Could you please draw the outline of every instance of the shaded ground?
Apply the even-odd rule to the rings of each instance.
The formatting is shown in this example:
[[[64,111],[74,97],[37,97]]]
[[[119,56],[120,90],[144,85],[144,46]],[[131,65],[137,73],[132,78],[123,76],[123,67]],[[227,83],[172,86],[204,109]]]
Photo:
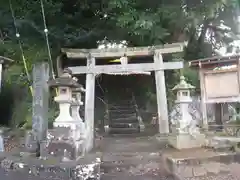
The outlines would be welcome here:
[[[205,157],[215,155],[211,151],[203,150],[198,151],[194,150],[177,151],[174,149],[167,147],[166,138],[162,137],[160,140],[156,140],[156,136],[144,136],[140,137],[132,136],[121,136],[103,137],[100,142],[100,148],[97,150],[101,152],[103,162],[101,166],[102,176],[101,180],[178,180],[166,171],[164,159],[163,157],[170,154],[174,158],[184,159],[192,156],[197,157]],[[204,174],[203,168],[213,173],[206,176],[191,177],[192,175],[188,177],[178,179],[180,180],[239,180],[240,178],[239,163],[224,164],[216,162],[207,162],[201,165],[190,165],[185,167],[181,172],[188,174]],[[5,139],[6,152],[12,150],[19,146],[19,136],[9,134]],[[14,180],[18,177],[21,177],[17,174],[11,174],[3,180]],[[227,172],[220,173],[219,169],[222,169]],[[4,174],[2,171],[0,168],[0,174]]]
[[[155,136],[150,136],[146,137],[104,137],[101,147],[103,164],[102,165],[102,180],[239,180],[240,178],[240,171],[239,173],[240,164],[235,162],[224,164],[225,163],[207,161],[202,164],[188,165],[182,170],[179,169],[183,176],[178,178],[174,177],[166,171],[166,165],[165,156],[170,154],[175,158],[186,158],[195,157],[198,159],[211,157],[216,155],[217,153],[210,150],[202,149],[195,149],[182,151],[178,151],[172,148],[167,147],[166,138],[164,137],[157,141]],[[205,171],[209,171],[206,175]],[[189,174],[189,176],[185,175]]]
[[[102,170],[102,180],[173,180],[174,178],[164,170],[164,168],[161,156],[161,152],[166,148],[166,144],[164,141],[161,143],[157,142],[156,138],[152,136],[153,137],[105,137],[102,143],[101,150],[103,153],[102,161],[103,159]]]

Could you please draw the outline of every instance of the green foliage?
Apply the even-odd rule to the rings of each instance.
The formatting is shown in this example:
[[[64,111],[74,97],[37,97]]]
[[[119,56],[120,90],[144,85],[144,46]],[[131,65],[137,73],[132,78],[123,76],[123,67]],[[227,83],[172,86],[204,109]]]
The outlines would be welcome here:
[[[24,129],[25,128],[27,129],[31,127],[32,117],[31,104],[32,106],[31,102],[28,102],[24,100],[17,103],[16,103],[14,108],[13,111],[12,117],[10,121],[11,122],[11,126],[17,128],[15,127],[20,127],[24,125]]]
[[[183,74],[190,84],[196,87],[196,89],[197,89],[201,88],[198,86],[200,85],[199,80],[198,72],[195,70],[191,69],[187,67],[185,67],[183,71]]]
[[[205,36],[210,24],[219,24],[220,19],[224,19],[231,28],[236,31],[236,25],[234,17],[237,0],[187,0],[183,1],[175,0],[154,0],[146,1],[124,0],[92,0],[86,1],[74,0],[70,1],[64,0],[44,0],[44,6],[49,39],[54,66],[56,57],[59,53],[61,47],[94,48],[97,46],[97,41],[105,39],[116,42],[126,40],[130,46],[143,46],[176,42],[188,40],[189,44],[184,54],[171,55],[164,58],[167,61],[172,61],[176,58],[183,58],[187,61],[203,57],[211,56],[214,49],[211,42],[205,43]],[[22,55],[15,34],[15,29],[9,6],[8,1],[2,1],[0,9],[0,55],[10,57],[15,60],[14,65],[9,68],[5,73],[4,77],[7,84],[13,89],[14,109],[12,120],[17,126],[24,121],[30,123],[31,119],[31,96],[27,87],[26,74],[24,71]],[[29,0],[12,0],[17,28],[21,36],[20,40],[22,44],[29,72],[31,73],[33,63],[48,60],[48,54],[44,32],[43,18],[41,13],[40,0],[35,1]],[[170,89],[178,82],[179,74],[178,70],[173,72],[166,72],[166,78],[169,102],[174,99],[174,94]],[[198,87],[198,78],[195,71],[185,68],[184,74],[192,84]],[[219,43],[225,40],[220,36],[216,37]],[[154,97],[154,91],[150,90],[151,97]],[[54,114],[54,108],[51,108],[51,114]],[[20,88],[22,93],[16,93]]]

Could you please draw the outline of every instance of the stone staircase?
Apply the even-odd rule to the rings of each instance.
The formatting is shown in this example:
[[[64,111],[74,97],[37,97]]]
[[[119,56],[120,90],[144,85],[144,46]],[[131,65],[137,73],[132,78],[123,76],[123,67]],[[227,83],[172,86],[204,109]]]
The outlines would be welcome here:
[[[109,133],[112,134],[128,134],[139,133],[140,131],[139,114],[137,111],[137,107],[136,103],[133,98],[127,98],[125,99],[115,100],[109,107],[108,111],[109,117]]]

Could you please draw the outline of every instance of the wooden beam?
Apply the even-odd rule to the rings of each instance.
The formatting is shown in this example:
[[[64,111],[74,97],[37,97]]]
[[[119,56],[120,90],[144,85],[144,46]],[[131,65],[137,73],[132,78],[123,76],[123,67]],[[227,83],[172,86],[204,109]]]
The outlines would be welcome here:
[[[158,119],[159,125],[159,133],[164,134],[168,134],[169,132],[169,127],[168,112],[167,101],[166,88],[165,81],[164,66],[162,55],[160,52],[156,52],[154,56],[154,61],[156,65],[157,63],[156,67],[162,67],[162,69],[160,70],[156,70],[155,73],[156,91],[157,99]]]
[[[132,64],[127,64],[126,66],[122,65],[98,65],[91,68],[85,66],[81,66],[69,67],[69,69],[71,69],[74,75],[75,74],[81,74],[92,73],[96,74],[103,73],[121,73],[126,72],[149,71],[162,70],[179,69],[183,68],[183,62],[179,61],[180,62],[167,62],[163,63],[163,66],[160,66],[155,63],[150,63]]]
[[[71,49],[63,48],[61,52],[66,53],[66,54],[68,58],[86,58],[90,53],[93,57],[98,58],[99,58],[120,57],[124,55],[124,54],[129,57],[132,56],[143,56],[154,55],[154,51],[156,50],[160,52],[162,53],[160,54],[173,53],[182,52],[184,47],[187,45],[187,42],[180,42],[182,43],[177,43],[161,45],[156,46],[140,47],[119,48],[99,49]]]

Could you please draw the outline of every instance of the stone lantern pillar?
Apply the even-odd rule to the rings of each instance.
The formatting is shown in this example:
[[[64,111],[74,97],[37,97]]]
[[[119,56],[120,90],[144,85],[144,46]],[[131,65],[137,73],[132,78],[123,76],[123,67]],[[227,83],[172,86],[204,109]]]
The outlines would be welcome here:
[[[72,89],[73,95],[73,101],[71,105],[71,111],[72,119],[73,117],[74,121],[77,121],[78,127],[80,132],[79,134],[81,139],[84,139],[85,137],[85,125],[82,118],[81,119],[80,114],[79,112],[80,108],[83,104],[82,100],[81,99],[82,93],[86,92],[85,91],[85,90],[82,85],[78,85],[80,86],[78,88],[74,88]]]
[[[172,114],[171,121],[174,134],[173,135],[169,137],[169,144],[178,149],[193,148],[200,147],[205,143],[205,139],[204,135],[200,133],[199,128],[197,125],[198,124],[196,119],[193,119],[193,116],[190,111],[191,111],[191,107],[192,99],[190,94],[190,90],[195,88],[195,87],[187,83],[184,76],[180,76],[180,83],[176,85],[172,90],[177,92],[177,97],[175,103],[174,114]]]

